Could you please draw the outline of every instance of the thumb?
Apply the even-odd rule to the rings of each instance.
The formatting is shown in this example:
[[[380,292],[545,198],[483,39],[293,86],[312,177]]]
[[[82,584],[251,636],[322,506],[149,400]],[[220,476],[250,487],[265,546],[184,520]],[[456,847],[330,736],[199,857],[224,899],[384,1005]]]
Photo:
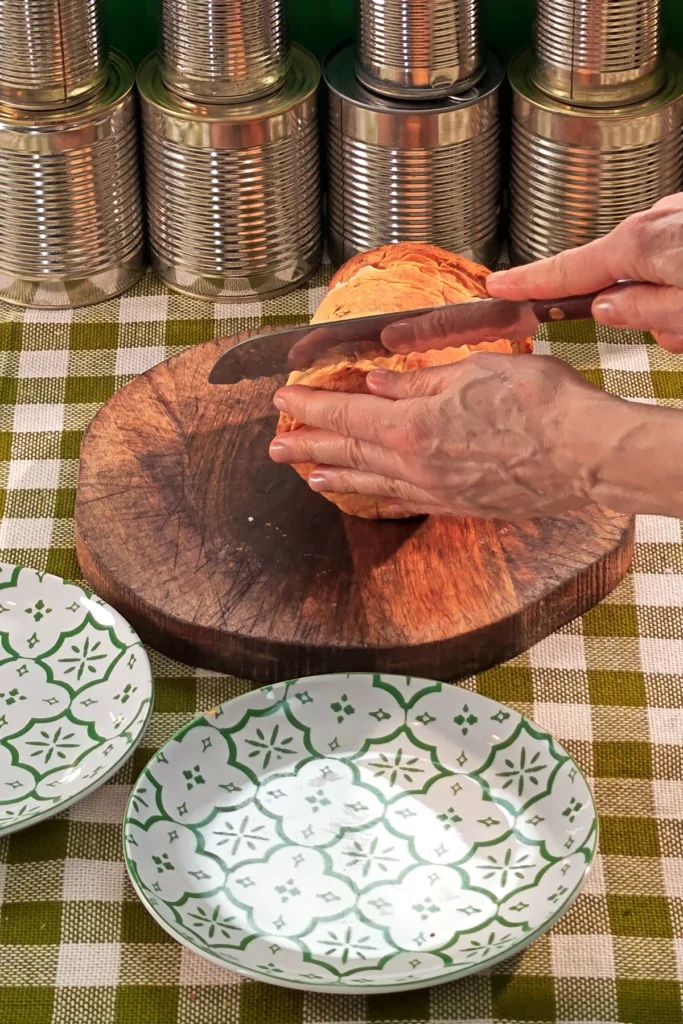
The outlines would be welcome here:
[[[673,353],[683,353],[683,334],[672,333],[659,331],[653,331],[652,333],[655,340],[659,346]]]
[[[655,331],[671,334],[679,334],[683,332],[683,289],[652,284],[636,284],[604,292],[594,301],[592,312],[597,321],[607,326],[627,328],[644,331]]]
[[[453,365],[432,367],[404,373],[380,369],[371,371],[367,377],[367,385],[372,394],[391,399],[402,399],[422,397],[428,397],[440,394],[446,387],[448,383],[448,371],[453,371]]]

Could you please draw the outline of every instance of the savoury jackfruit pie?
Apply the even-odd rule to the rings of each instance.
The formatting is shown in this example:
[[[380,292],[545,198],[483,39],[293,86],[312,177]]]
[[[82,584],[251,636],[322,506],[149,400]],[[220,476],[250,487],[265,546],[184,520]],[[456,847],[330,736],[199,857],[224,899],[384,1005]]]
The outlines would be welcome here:
[[[312,324],[392,312],[399,312],[471,301],[487,297],[485,282],[490,270],[464,258],[434,246],[420,243],[398,243],[357,255],[342,266],[332,279],[328,291],[312,319]],[[438,350],[364,358],[346,355],[338,361],[291,373],[287,382],[322,390],[370,395],[366,380],[368,373],[375,369],[386,369],[402,372],[458,362],[476,351],[510,354],[532,352],[531,337],[519,342],[513,342],[503,339],[471,346],[450,347]],[[334,503],[345,513],[369,519],[402,518],[407,514],[393,511],[394,502],[387,498],[365,495],[324,493],[323,497]],[[282,411],[277,427],[277,435],[303,428],[306,424]],[[307,481],[314,468],[311,462],[292,467]]]

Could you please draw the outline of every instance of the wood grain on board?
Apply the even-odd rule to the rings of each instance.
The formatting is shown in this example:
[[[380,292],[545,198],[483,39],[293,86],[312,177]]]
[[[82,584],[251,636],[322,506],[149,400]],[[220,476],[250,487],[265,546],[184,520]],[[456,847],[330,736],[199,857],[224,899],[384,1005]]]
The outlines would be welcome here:
[[[228,387],[210,386],[207,377],[216,358],[236,341],[234,337],[188,349],[130,382],[112,397],[92,421],[82,445],[76,513],[76,543],[83,574],[95,591],[127,616],[146,643],[181,661],[265,682],[325,671],[382,670],[446,679],[462,677],[515,656],[601,600],[623,577],[631,563],[633,519],[595,507],[520,524],[448,518],[377,522],[351,518],[310,490],[291,468],[270,462],[268,448],[278,418],[271,397],[284,378],[247,381]]]

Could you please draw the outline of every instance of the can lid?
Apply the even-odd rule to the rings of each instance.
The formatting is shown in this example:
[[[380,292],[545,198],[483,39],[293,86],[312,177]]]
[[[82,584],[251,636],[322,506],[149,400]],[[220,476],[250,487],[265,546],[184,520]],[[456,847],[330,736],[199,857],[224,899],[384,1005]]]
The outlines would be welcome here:
[[[356,59],[355,46],[352,40],[346,40],[333,48],[324,59],[322,73],[327,87],[344,100],[376,112],[416,113],[445,113],[472,106],[499,89],[505,74],[503,61],[497,52],[489,45],[485,72],[481,79],[460,96],[454,91],[454,95],[430,101],[387,98],[374,93],[364,87],[356,75]]]
[[[126,56],[111,49],[107,66],[107,76],[103,88],[83,102],[64,109],[41,111],[0,106],[0,129],[4,128],[14,131],[32,132],[64,130],[92,121],[93,117],[99,115],[118,103],[132,90],[135,79],[134,66]]]
[[[570,117],[575,117],[589,120],[614,121],[626,120],[649,115],[664,109],[671,103],[680,99],[683,94],[683,59],[671,50],[667,50],[663,58],[663,65],[665,73],[665,83],[661,90],[648,98],[637,102],[608,108],[590,107],[569,104],[548,95],[539,88],[532,76],[532,71],[534,59],[531,47],[527,46],[518,51],[510,61],[508,74],[511,86],[515,94],[542,110]]]
[[[160,55],[156,52],[150,54],[139,67],[137,78],[138,89],[144,101],[157,107],[163,112],[181,116],[186,120],[202,122],[241,123],[278,116],[290,110],[316,91],[320,81],[320,65],[314,56],[305,48],[297,44],[292,44],[290,55],[288,74],[281,88],[276,92],[264,97],[243,102],[201,104],[186,100],[169,90],[162,78]]]

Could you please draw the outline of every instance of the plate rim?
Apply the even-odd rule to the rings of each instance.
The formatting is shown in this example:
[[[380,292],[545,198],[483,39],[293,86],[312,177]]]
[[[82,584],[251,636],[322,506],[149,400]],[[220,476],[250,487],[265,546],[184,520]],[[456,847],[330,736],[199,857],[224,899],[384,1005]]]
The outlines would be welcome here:
[[[4,837],[19,832],[50,819],[73,806],[90,795],[110,780],[131,757],[139,745],[145,734],[153,712],[155,691],[154,678],[149,657],[140,636],[127,619],[112,605],[87,587],[67,578],[23,564],[0,560],[1,565],[24,571],[43,573],[43,579],[47,576],[66,584],[77,587],[84,593],[103,601],[103,606],[114,612],[128,625],[136,639],[130,647],[137,645],[144,658],[149,687],[149,694],[140,705],[146,704],[143,715],[133,723],[140,722],[138,732],[132,742],[110,768],[85,788],[68,797],[49,805],[45,809],[26,819],[11,821],[6,825],[0,824],[0,840]]]
[[[139,885],[127,847],[127,827],[131,819],[129,812],[139,783],[160,752],[179,738],[199,721],[205,720],[227,705],[248,700],[263,690],[270,692],[277,687],[286,687],[296,682],[314,682],[332,677],[347,677],[351,675],[376,675],[404,679],[409,678],[429,684],[439,683],[440,687],[471,696],[473,692],[459,685],[400,673],[353,672],[315,673],[252,689],[226,700],[206,711],[195,715],[164,742],[144,766],[132,786],[124,811],[121,835],[125,869],[135,892],[145,909],[167,934],[191,952],[228,972],[249,980],[297,991],[344,995],[378,995],[417,990],[453,982],[489,969],[520,952],[548,932],[571,908],[587,883],[596,862],[600,837],[600,822],[594,794],[586,775],[571,753],[544,728],[537,726],[532,719],[499,701],[481,694],[477,694],[500,708],[512,711],[542,735],[549,738],[571,761],[588,789],[593,816],[593,825],[587,839],[595,836],[592,850],[580,877],[571,893],[549,919],[510,948],[480,964],[472,964],[470,968],[449,974],[444,969],[443,976],[408,982],[374,986],[344,984],[343,979],[337,984],[316,984],[283,980],[273,976],[263,974],[240,965],[229,964],[211,952],[200,947],[176,930],[158,914]]]

